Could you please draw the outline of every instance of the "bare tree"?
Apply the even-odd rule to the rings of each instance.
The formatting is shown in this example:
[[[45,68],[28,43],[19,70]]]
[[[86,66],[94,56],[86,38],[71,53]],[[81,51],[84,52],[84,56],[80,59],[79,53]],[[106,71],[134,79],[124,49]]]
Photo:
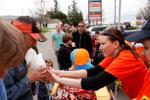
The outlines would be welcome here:
[[[40,24],[40,28],[42,29],[44,21],[44,20],[47,10],[45,7],[45,1],[43,0],[39,0],[35,2],[37,8],[34,10],[29,11],[31,12],[33,16],[37,18]]]
[[[150,0],[148,0],[148,1],[145,7],[144,8],[140,8],[140,11],[137,15],[138,18],[141,16],[146,20],[150,19]]]

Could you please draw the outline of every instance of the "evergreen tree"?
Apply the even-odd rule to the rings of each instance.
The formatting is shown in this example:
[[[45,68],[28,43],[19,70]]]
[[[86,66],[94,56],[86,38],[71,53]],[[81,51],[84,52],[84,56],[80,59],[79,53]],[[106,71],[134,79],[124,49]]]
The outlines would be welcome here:
[[[73,0],[72,3],[72,5],[68,7],[68,20],[69,24],[73,24],[73,25],[77,26],[80,21],[83,21],[83,17],[82,12],[78,10],[77,6],[77,2],[76,4],[75,0]]]
[[[50,12],[49,10],[47,13],[47,16],[48,14],[50,18],[53,19],[58,19],[62,21],[64,23],[68,22],[67,21],[67,15],[63,13],[63,12],[59,10],[59,5],[57,0],[54,0],[54,4],[55,3],[53,10],[52,8]]]

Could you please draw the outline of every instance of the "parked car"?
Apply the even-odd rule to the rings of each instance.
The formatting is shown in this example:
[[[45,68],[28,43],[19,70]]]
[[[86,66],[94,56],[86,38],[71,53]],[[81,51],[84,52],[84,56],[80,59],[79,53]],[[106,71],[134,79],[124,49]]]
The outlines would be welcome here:
[[[92,26],[88,28],[88,32],[89,31],[91,36],[94,36],[96,31],[100,32],[104,30],[104,29],[108,27],[106,26]]]

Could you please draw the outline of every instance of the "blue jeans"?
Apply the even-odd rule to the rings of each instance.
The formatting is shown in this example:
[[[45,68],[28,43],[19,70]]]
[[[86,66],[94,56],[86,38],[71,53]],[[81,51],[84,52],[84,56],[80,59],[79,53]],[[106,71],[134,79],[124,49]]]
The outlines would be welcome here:
[[[38,100],[49,100],[49,97],[47,89],[45,83],[41,82],[39,82],[38,91]]]

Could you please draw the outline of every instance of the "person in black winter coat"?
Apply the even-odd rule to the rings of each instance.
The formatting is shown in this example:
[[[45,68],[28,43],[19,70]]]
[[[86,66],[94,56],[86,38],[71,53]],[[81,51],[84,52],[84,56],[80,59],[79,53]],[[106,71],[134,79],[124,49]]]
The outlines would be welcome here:
[[[90,36],[89,32],[85,31],[85,23],[83,22],[79,22],[78,27],[78,31],[77,31],[72,34],[73,36],[73,42],[75,42],[76,48],[83,48],[87,50],[89,53],[91,58],[92,56],[93,47],[92,44],[92,40]]]
[[[58,56],[57,59],[58,57],[59,69],[62,70],[66,70],[70,67],[71,67],[72,64],[70,58],[71,49],[72,39],[72,35],[68,34],[66,34],[64,35],[62,41],[63,39],[63,44],[61,44],[59,49],[58,52]]]

